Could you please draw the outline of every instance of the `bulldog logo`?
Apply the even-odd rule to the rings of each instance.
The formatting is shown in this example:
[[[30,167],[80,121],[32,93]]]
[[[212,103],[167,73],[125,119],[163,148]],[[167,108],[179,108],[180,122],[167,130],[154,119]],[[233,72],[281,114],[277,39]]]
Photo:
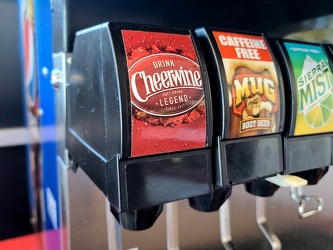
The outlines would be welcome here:
[[[267,101],[262,101],[261,96],[257,94],[251,98],[246,99],[245,102],[245,106],[242,112],[242,120],[257,118],[266,118],[270,117],[270,113],[271,113],[273,108],[271,103]]]

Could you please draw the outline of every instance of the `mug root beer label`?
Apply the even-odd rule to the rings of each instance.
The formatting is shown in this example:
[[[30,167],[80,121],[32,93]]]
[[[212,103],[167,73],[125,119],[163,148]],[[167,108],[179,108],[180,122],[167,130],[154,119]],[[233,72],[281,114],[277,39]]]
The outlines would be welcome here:
[[[231,86],[232,92],[232,100],[233,114],[237,114],[240,119],[239,124],[239,133],[249,132],[250,131],[262,130],[272,131],[273,125],[273,118],[272,114],[277,111],[277,91],[276,86],[269,73],[267,70],[260,72],[255,72],[246,67],[241,66],[235,69],[235,74],[233,80],[233,85]]]
[[[275,133],[279,131],[280,115],[280,108],[279,85],[274,64],[266,43],[263,37],[225,32],[221,32],[213,31],[222,58],[227,80],[228,89],[229,113],[229,130],[226,136],[229,138],[233,138],[258,135]]]
[[[149,155],[205,147],[206,143],[206,111],[204,87],[200,67],[190,35],[174,34],[144,31],[122,30],[122,34],[126,53],[132,111],[132,156]]]

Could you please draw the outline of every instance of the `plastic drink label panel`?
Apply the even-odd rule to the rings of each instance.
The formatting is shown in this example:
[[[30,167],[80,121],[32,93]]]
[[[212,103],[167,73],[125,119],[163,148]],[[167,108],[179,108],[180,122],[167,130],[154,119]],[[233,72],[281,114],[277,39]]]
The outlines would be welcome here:
[[[206,147],[206,109],[204,87],[200,67],[192,40],[190,35],[128,30],[122,30],[122,34],[125,48],[128,69],[129,83],[132,112],[132,134],[131,153],[132,157],[172,152]]]
[[[304,44],[285,42],[284,44],[290,59],[294,74],[294,80],[297,104],[297,112],[295,126],[294,135],[301,135],[323,133],[333,131],[333,75],[327,58],[323,50],[320,46],[314,45]]]
[[[218,46],[222,59],[225,71],[227,82],[221,84],[227,84],[227,96],[229,115],[226,119],[229,123],[229,130],[226,134],[226,138],[234,138],[276,133],[279,132],[280,116],[280,108],[279,85],[277,74],[273,60],[264,38],[261,36],[240,34],[235,33],[212,31]]]

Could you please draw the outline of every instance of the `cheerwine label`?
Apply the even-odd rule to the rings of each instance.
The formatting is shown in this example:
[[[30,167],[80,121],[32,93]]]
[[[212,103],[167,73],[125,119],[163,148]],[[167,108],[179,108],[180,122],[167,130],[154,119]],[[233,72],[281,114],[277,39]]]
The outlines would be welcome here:
[[[172,152],[205,147],[206,143],[206,111],[204,85],[196,53],[190,35],[174,34],[157,32],[126,30],[122,30],[122,34],[126,53],[132,111],[132,142],[131,153],[132,157],[139,156]]]
[[[262,36],[247,35],[234,33],[213,31],[222,58],[225,71],[228,88],[229,114],[229,130],[226,135],[227,138],[233,138],[251,136],[275,133],[279,132],[280,112],[279,84],[276,71],[272,57],[265,41]]]
[[[204,97],[203,84],[199,65],[186,57],[174,54],[164,53],[148,56],[136,62],[129,70],[129,76],[131,92],[131,97],[132,103],[136,108],[149,114],[164,117],[170,117],[188,112],[200,103]]]
[[[321,47],[316,45],[304,44],[285,42],[284,44],[287,50],[294,73],[296,87],[297,111],[294,135],[301,135],[318,133],[333,132],[333,75],[327,58]]]

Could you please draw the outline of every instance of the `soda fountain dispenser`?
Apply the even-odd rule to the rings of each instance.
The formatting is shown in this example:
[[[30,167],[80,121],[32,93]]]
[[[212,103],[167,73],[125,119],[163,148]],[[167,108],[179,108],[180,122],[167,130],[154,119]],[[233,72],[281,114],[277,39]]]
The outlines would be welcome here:
[[[284,142],[284,157],[285,173],[299,176],[307,180],[309,185],[315,185],[328,172],[328,166],[332,165],[333,100],[333,78],[331,65],[331,61],[328,56],[330,51],[324,45],[285,40],[277,40],[276,43],[281,56],[281,63],[284,68],[285,79],[288,81],[286,92],[286,97],[288,108],[287,115],[290,119],[285,131]],[[299,216],[303,218],[322,210],[322,198],[303,195],[300,188],[292,188],[292,195],[293,199],[299,202]],[[318,202],[318,208],[305,213],[305,201],[311,201]]]
[[[332,163],[332,151],[331,138],[333,130],[333,117],[332,113],[333,107],[333,77],[330,62],[327,56],[327,51],[322,45],[291,41],[279,40],[277,44],[282,55],[286,74],[289,81],[287,93],[289,105],[288,114],[290,118],[290,126],[287,128],[284,143],[286,173],[293,173],[330,166]]]
[[[198,36],[205,53],[212,89],[217,90],[212,93],[214,120],[213,146],[214,150],[214,184],[218,187],[227,187],[238,184],[246,183],[248,191],[256,195],[268,196],[273,194],[276,190],[275,185],[270,183],[263,187],[261,183],[262,178],[272,176],[283,172],[282,139],[282,133],[284,126],[284,88],[279,66],[276,59],[272,53],[264,35],[247,33],[229,32],[212,28],[202,28],[195,30]],[[220,209],[221,240],[226,249],[234,249],[231,234],[229,218],[229,205],[227,201]],[[272,244],[280,245],[278,239],[265,223],[261,230],[267,235],[273,236]],[[260,219],[264,218],[265,213],[261,212]]]
[[[141,230],[152,226],[162,210],[163,204],[171,201],[204,195],[212,192],[212,172],[211,155],[212,133],[212,111],[209,81],[205,62],[195,33],[188,30],[163,28],[155,26],[146,26],[109,22],[77,32],[74,45],[70,84],[67,90],[67,147],[71,158],[76,165],[80,166],[108,198],[113,213],[124,228],[134,230]]]
[[[211,84],[216,89],[213,93],[214,124],[220,124],[214,133],[215,159],[215,185],[224,186],[244,183],[261,178],[274,175],[283,171],[282,165],[282,140],[281,135],[284,124],[284,90],[278,64],[272,54],[264,36],[260,34],[251,34],[228,32],[217,29],[201,28],[196,31],[203,47],[207,55],[206,60],[208,66]]]

